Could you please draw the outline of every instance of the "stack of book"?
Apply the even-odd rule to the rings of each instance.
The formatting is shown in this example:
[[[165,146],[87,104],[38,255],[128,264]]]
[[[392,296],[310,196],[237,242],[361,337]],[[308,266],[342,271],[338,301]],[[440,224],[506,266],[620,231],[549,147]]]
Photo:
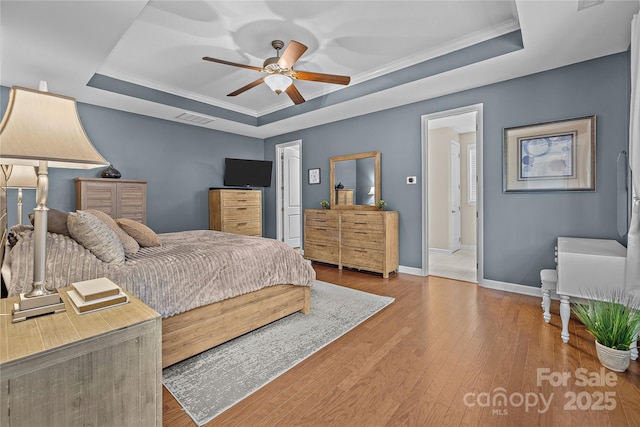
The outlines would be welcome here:
[[[123,292],[121,288],[106,277],[95,279],[80,282],[72,283],[73,289],[67,292],[72,305],[78,314],[83,314],[94,311],[119,305],[126,304],[129,300],[128,296]]]

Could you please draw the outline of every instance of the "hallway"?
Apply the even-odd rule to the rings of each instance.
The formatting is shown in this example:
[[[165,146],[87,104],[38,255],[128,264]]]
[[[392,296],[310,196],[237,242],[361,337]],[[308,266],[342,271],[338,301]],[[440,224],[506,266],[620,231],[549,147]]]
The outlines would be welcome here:
[[[476,249],[462,249],[449,254],[444,252],[434,251],[429,251],[429,274],[435,276],[450,278],[465,281],[477,283],[476,254]]]

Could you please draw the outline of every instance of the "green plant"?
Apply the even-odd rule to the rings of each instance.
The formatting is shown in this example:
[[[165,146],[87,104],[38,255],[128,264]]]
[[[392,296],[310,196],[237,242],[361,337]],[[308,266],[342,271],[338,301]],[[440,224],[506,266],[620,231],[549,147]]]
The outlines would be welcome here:
[[[384,200],[380,199],[381,200],[376,201],[376,206],[380,209],[384,209],[387,205],[387,204]]]
[[[632,344],[640,331],[640,313],[636,299],[624,296],[621,292],[614,292],[609,295],[596,295],[593,300],[589,300],[587,304],[576,304],[572,305],[572,311],[599,343],[607,347],[618,350],[630,350]]]
[[[322,200],[320,203],[321,207],[323,208],[327,208],[331,205],[330,204],[327,200]]]

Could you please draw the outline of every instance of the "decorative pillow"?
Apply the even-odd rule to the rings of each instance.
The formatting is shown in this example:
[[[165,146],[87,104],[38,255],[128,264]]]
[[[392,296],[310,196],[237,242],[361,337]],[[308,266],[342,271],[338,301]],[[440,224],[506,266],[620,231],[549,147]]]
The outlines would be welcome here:
[[[95,216],[85,211],[78,211],[68,215],[68,227],[71,237],[90,251],[99,259],[107,263],[116,264],[120,264],[124,263],[124,250],[122,244],[114,231],[103,222]]]
[[[114,231],[121,242],[124,249],[125,254],[133,254],[137,253],[140,247],[137,241],[126,233],[109,215],[101,211],[97,210],[90,209],[85,211],[95,216],[102,221],[111,229]]]
[[[144,247],[161,246],[161,242],[157,234],[147,226],[143,224],[130,219],[120,218],[115,220],[118,225],[128,234],[138,242],[140,246]]]
[[[70,234],[67,225],[67,218],[69,213],[65,212],[55,209],[49,208],[47,215],[47,231],[53,233],[61,234],[66,236],[70,236]],[[35,215],[31,212],[28,216],[30,221],[33,226],[34,223]]]

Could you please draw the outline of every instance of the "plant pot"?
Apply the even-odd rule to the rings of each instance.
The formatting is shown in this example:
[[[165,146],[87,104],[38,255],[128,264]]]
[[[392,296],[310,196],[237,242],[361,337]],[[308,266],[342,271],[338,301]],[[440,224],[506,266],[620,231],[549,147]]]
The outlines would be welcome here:
[[[610,348],[603,345],[596,341],[595,340],[597,354],[600,361],[603,366],[615,372],[622,372],[626,371],[630,364],[631,350],[619,350]]]

